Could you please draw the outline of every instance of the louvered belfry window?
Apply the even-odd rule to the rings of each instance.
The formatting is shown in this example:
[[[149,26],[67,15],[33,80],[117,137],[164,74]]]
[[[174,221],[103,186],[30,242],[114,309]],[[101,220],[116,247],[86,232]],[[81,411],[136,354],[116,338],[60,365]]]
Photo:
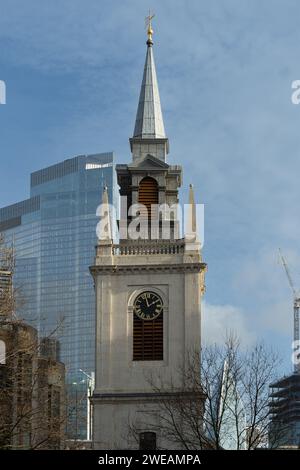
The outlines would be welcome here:
[[[138,203],[144,205],[145,209],[141,211],[140,215],[146,217],[150,220],[151,216],[151,205],[158,205],[158,184],[153,178],[149,177],[144,177],[140,183],[138,193]]]
[[[163,360],[163,313],[162,311],[158,318],[151,320],[143,320],[137,317],[135,313],[133,313],[133,361],[146,361]]]

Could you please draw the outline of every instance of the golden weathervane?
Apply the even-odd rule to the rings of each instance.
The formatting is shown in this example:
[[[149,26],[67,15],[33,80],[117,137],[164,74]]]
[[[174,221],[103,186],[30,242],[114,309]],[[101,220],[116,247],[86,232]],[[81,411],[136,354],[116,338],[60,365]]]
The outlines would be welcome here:
[[[150,9],[149,11],[149,15],[145,18],[145,22],[147,30],[148,39],[147,43],[152,44],[153,44],[152,37],[153,33],[152,24],[152,19],[154,18],[155,14],[151,14]]]

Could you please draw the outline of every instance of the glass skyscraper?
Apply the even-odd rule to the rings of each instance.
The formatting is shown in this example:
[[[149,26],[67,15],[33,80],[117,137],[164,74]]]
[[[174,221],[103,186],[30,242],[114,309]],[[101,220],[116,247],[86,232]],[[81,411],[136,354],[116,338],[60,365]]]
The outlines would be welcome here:
[[[30,198],[26,200],[0,209],[0,232],[4,233],[7,241],[13,240],[16,256],[15,285],[20,288],[22,303],[18,313],[25,320],[37,328],[41,336],[52,334],[60,341],[60,360],[65,363],[68,383],[76,396],[76,413],[80,407],[82,416],[87,403],[83,397],[86,386],[81,369],[89,374],[94,371],[95,337],[95,307],[93,281],[88,268],[93,262],[96,239],[96,226],[99,219],[96,215],[96,209],[101,202],[103,187],[108,186],[109,202],[116,203],[116,188],[113,152],[93,155],[75,157],[31,174]],[[76,416],[76,429],[72,434],[82,438],[86,438],[86,427],[83,420],[79,421]]]

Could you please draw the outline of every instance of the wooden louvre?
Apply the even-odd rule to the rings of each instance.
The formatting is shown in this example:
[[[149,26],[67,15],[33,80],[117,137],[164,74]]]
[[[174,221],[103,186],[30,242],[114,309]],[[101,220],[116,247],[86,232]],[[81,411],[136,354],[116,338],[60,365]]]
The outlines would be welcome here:
[[[133,361],[163,360],[163,312],[154,320],[142,320],[133,313]]]
[[[151,205],[158,204],[158,187],[157,183],[153,178],[149,177],[145,177],[140,183],[139,187],[138,196],[138,203],[143,204],[146,208],[139,214],[143,217],[151,217]]]

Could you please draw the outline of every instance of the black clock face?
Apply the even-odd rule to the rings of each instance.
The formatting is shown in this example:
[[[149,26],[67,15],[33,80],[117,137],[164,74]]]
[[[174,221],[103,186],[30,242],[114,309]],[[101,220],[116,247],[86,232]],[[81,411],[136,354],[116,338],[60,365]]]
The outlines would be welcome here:
[[[147,291],[149,292],[144,292],[137,297],[134,303],[134,312],[140,319],[145,320],[153,320],[158,317],[161,313],[163,308],[162,300],[156,293]]]

